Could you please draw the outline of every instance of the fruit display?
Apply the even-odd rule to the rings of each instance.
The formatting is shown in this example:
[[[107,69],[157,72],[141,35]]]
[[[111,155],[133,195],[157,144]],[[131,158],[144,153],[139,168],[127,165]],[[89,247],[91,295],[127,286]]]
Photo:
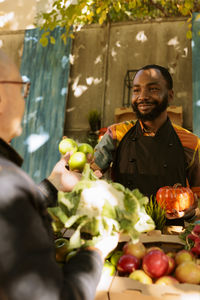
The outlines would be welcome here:
[[[184,283],[193,284],[200,284],[200,271],[199,256],[186,249],[182,249],[183,245],[175,252],[173,245],[170,252],[167,246],[164,250],[158,245],[145,244],[140,241],[136,243],[129,241],[120,243],[117,248],[107,260],[107,262],[114,263],[113,265],[116,271],[116,276],[119,276],[123,278],[130,278],[141,283],[146,284],[167,285],[171,285]],[[117,260],[113,259],[114,256]]]
[[[92,159],[94,154],[94,150],[92,146],[90,144],[86,143],[78,143],[74,140],[70,138],[64,138],[60,141],[59,146],[59,152],[63,155],[64,155],[69,152],[71,155],[69,159],[68,164],[69,169],[73,171],[76,170],[80,172],[82,172],[86,163]]]
[[[167,213],[172,213],[175,211],[179,212],[183,211],[188,208],[194,204],[194,195],[192,191],[189,187],[183,187],[179,184],[175,184],[174,186],[166,186],[162,187],[157,191],[156,196],[156,200],[160,205],[162,207],[166,210]]]

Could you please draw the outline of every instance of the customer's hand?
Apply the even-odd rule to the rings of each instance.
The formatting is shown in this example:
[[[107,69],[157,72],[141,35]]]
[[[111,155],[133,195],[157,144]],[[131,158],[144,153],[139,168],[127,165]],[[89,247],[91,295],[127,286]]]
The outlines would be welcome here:
[[[68,170],[66,166],[67,166],[67,163],[70,157],[70,153],[67,153],[65,156],[61,157],[61,159],[57,162],[52,171],[48,179],[56,188],[59,191],[67,192],[71,191],[76,184],[77,183],[78,183],[81,178],[81,173],[73,171]]]
[[[89,250],[95,250],[99,252],[103,260],[107,257],[109,253],[113,251],[117,246],[119,241],[119,235],[120,234],[116,233],[115,234],[102,237],[94,246],[86,248]]]

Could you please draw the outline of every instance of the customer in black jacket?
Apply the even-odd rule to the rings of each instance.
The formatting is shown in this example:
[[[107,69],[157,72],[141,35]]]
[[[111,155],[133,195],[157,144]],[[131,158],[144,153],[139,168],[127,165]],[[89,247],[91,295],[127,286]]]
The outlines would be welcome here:
[[[0,50],[0,300],[13,300],[90,300],[94,299],[96,287],[100,278],[104,258],[116,245],[118,240],[116,237],[110,238],[91,249],[80,251],[77,255],[64,265],[63,269],[56,263],[54,250],[53,237],[51,230],[50,221],[47,213],[46,206],[53,205],[57,197],[57,190],[70,191],[79,179],[80,175],[74,172],[69,172],[65,167],[67,158],[62,158],[54,168],[48,179],[44,180],[38,187],[27,174],[20,169],[21,162],[21,158],[9,144],[12,139],[21,133],[21,121],[24,111],[24,99],[21,94],[23,84],[18,70],[11,60]],[[108,242],[112,242],[110,247]]]

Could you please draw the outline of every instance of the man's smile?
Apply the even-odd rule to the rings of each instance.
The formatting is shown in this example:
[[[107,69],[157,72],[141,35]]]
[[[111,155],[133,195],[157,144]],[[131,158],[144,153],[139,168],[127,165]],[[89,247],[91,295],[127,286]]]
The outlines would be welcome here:
[[[148,110],[156,105],[154,104],[156,103],[150,102],[141,102],[137,104],[138,109],[143,110],[143,111]]]

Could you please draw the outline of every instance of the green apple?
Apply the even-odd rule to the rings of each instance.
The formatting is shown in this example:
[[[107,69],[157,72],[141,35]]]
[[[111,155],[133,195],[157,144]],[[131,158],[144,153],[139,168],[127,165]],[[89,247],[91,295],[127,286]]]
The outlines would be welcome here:
[[[55,245],[56,255],[56,261],[60,263],[60,262],[64,262],[66,256],[69,251],[69,241],[67,239],[63,238],[59,238],[54,241]]]
[[[194,261],[185,261],[178,265],[175,270],[175,276],[178,281],[182,283],[196,284],[200,284],[200,266]]]
[[[81,143],[83,144],[78,145],[78,151],[85,153],[87,156],[87,154],[91,154],[93,157],[94,151],[93,147],[89,144],[85,143]]]
[[[107,275],[112,276],[115,274],[116,270],[115,266],[108,261],[105,261],[103,266],[103,270],[102,271],[103,275]]]
[[[189,261],[194,261],[194,256],[192,252],[188,250],[184,249],[181,250],[180,250],[176,253],[175,257],[175,261],[176,265],[178,265],[184,262]]]
[[[117,263],[119,259],[123,254],[123,251],[117,250],[119,251],[115,251],[112,255],[110,259],[110,261],[116,268],[117,264]]]
[[[127,242],[123,247],[123,253],[126,254],[130,254],[140,259],[142,259],[146,253],[146,248],[143,243],[139,241],[140,242],[135,243],[131,242]]]
[[[144,284],[152,284],[153,282],[150,276],[146,274],[143,270],[137,270],[133,271],[131,274],[130,272],[129,278],[133,279],[134,280],[138,281]]]
[[[67,153],[67,152],[71,152],[75,153],[78,149],[78,146],[76,142],[72,139],[68,138],[65,138],[61,140],[59,144],[59,152],[63,155]]]
[[[78,152],[76,152],[70,156],[70,158],[68,162],[68,163],[70,170],[77,170],[81,172],[83,169],[87,161],[87,159],[85,153],[77,151]]]

